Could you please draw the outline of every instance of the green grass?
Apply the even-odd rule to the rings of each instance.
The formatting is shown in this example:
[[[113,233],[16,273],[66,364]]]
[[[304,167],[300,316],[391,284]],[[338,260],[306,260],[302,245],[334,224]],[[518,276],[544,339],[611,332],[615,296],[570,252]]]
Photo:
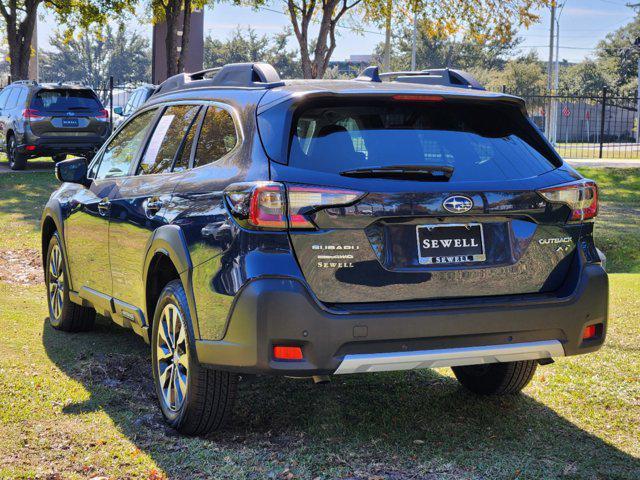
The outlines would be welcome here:
[[[52,330],[47,324],[44,286],[0,283],[0,425],[0,478],[88,478],[102,475],[112,478],[235,478],[476,479],[640,479],[640,274],[611,274],[611,315],[607,344],[593,355],[557,359],[556,364],[541,368],[522,396],[496,399],[479,399],[461,390],[447,369],[338,377],[326,386],[302,380],[259,378],[242,380],[233,428],[206,439],[178,437],[165,428],[157,408],[150,379],[148,346],[132,333],[102,320],[94,332],[72,335]],[[607,253],[612,269],[639,272],[637,252],[626,245],[640,238],[640,170],[581,169],[601,185],[603,208],[596,227],[600,245]],[[22,174],[0,174],[0,249],[38,249],[40,210],[56,183],[49,172]]]

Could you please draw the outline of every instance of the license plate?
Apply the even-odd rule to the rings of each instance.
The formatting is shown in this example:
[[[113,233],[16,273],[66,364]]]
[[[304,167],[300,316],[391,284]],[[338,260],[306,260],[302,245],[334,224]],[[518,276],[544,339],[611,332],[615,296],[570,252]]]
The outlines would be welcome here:
[[[422,225],[417,227],[418,257],[420,264],[453,264],[475,262],[481,262],[486,260],[482,225],[477,223],[464,224]]]
[[[63,118],[61,122],[63,127],[77,127],[79,126],[79,122],[77,118]]]

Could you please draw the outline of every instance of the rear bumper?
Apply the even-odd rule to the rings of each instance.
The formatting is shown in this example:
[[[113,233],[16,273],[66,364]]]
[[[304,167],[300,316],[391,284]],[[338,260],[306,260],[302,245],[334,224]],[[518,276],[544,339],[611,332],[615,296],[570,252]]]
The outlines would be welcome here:
[[[237,296],[229,318],[225,337],[219,341],[200,340],[195,343],[199,362],[219,368],[249,373],[264,373],[301,376],[383,370],[396,370],[545,358],[561,355],[573,355],[596,351],[605,340],[608,309],[608,277],[599,264],[588,264],[583,267],[572,292],[565,296],[531,296],[483,300],[478,303],[447,301],[403,308],[381,304],[378,311],[371,311],[372,303],[365,312],[332,309],[319,304],[300,281],[287,278],[261,278],[248,283]],[[301,345],[304,355],[304,361],[279,361],[272,358],[272,346],[276,345]],[[582,335],[585,326],[601,322],[603,326],[596,338],[583,342]]]
[[[18,152],[34,156],[40,155],[45,156],[56,154],[65,153],[74,154],[72,153],[92,152],[96,151],[106,140],[109,136],[102,136],[96,135],[77,137],[40,137],[29,134],[25,134],[21,142],[17,147]],[[35,150],[27,150],[26,146],[34,146]]]

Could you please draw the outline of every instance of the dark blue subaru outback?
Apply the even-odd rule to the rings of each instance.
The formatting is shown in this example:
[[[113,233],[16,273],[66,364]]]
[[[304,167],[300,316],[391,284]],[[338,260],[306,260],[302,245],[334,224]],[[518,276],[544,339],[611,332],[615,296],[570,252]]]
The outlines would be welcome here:
[[[522,99],[482,90],[462,72],[444,70],[383,81],[374,67],[353,81],[282,81],[271,66],[261,63],[228,65],[219,69],[175,76],[162,83],[148,102],[117,129],[88,165],[81,157],[57,163],[56,174],[63,183],[47,203],[42,220],[42,244],[51,325],[65,331],[89,330],[97,313],[134,330],[151,344],[155,388],[163,414],[171,426],[186,434],[203,434],[220,427],[232,409],[238,374],[266,374],[321,378],[330,375],[451,366],[461,385],[478,394],[518,393],[531,379],[538,364],[550,363],[554,357],[592,352],[603,344],[607,322],[608,280],[592,236],[597,207],[597,186],[566,165],[527,118]]]

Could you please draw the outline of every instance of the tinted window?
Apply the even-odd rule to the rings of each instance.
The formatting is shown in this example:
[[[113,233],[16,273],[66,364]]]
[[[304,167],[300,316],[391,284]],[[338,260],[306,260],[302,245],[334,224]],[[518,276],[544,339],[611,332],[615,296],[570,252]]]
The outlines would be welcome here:
[[[451,181],[493,180],[525,178],[542,174],[555,168],[552,154],[517,107],[508,105],[471,104],[452,101],[434,102],[387,102],[318,107],[307,109],[298,115],[290,150],[290,164],[297,167],[332,173],[337,173],[347,170],[377,166],[406,165],[426,165],[449,166],[454,168]]]
[[[195,135],[197,132],[198,127],[204,114],[204,109],[202,109],[197,117],[193,122],[178,153],[177,158],[175,162],[173,171],[182,171],[188,168],[194,141]]]
[[[199,166],[207,164],[219,159],[225,155],[233,149],[237,142],[237,137],[234,122],[230,114],[226,110],[215,107],[209,107],[204,118],[200,135],[198,140],[194,162],[194,166]]]
[[[150,139],[139,168],[139,173],[146,174],[153,174],[166,172],[170,171],[176,154],[195,118],[201,106],[185,105],[169,106],[163,114],[157,123],[153,134]]]
[[[128,122],[111,141],[104,151],[98,169],[96,176],[97,179],[112,177],[116,177],[128,175],[132,163],[143,142],[156,110],[148,110],[135,117]]]
[[[1,91],[0,93],[0,108],[5,108],[5,107],[7,100],[13,89],[12,87],[8,87]]]
[[[97,111],[103,108],[93,91],[89,90],[53,89],[39,90],[34,96],[31,103],[31,107],[37,110],[42,111],[61,112],[69,110],[86,111]]]
[[[28,93],[28,89],[24,88],[20,88],[20,95],[18,99],[18,106],[22,107],[26,106],[26,101]]]
[[[21,89],[16,87],[11,89],[12,90],[7,100],[5,108],[10,109],[12,109],[16,107],[18,103],[18,98],[20,94]]]

